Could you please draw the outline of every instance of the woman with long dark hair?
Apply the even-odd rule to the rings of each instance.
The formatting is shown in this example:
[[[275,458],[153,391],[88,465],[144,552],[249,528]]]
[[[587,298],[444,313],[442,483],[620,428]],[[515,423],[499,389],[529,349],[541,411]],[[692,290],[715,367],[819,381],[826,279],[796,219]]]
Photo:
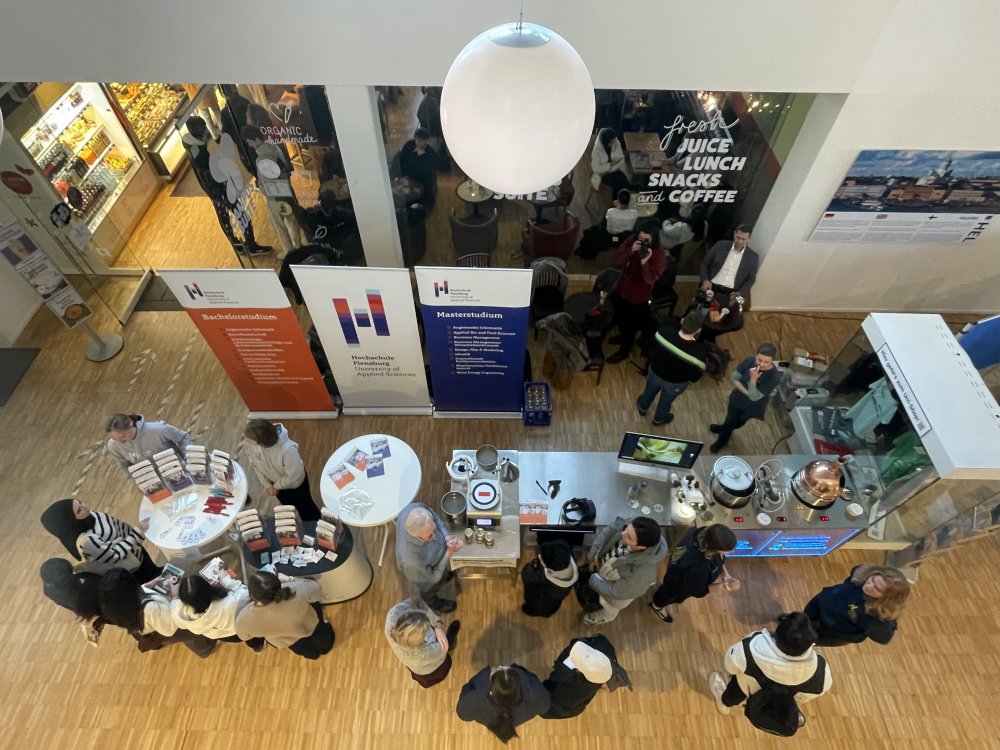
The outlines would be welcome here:
[[[236,630],[236,619],[241,609],[249,604],[249,594],[246,586],[223,571],[218,586],[212,584],[199,575],[187,575],[181,581],[178,592],[178,598],[173,600],[170,606],[171,616],[177,626],[212,639],[238,641]],[[260,639],[258,650],[263,650],[264,642]]]
[[[678,604],[691,597],[700,598],[706,596],[721,576],[723,585],[730,590],[737,590],[740,585],[738,580],[730,576],[725,568],[725,555],[736,547],[736,539],[731,529],[721,523],[692,530],[671,550],[666,574],[649,605],[660,619],[669,624],[673,620],[667,608],[669,604]]]
[[[92,510],[77,498],[67,498],[55,502],[42,513],[41,521],[44,528],[59,539],[72,557],[82,563],[74,567],[79,571],[100,574],[114,568],[122,568],[134,573],[139,580],[151,580],[159,574],[160,568],[151,559],[143,547],[144,533],[148,528],[148,519],[144,519],[135,527],[107,514]]]
[[[504,743],[517,736],[516,727],[547,711],[550,705],[550,695],[535,675],[517,664],[493,668],[486,667],[474,676],[462,689],[456,709],[459,718],[465,721],[475,721],[482,724]]]
[[[100,576],[90,573],[74,571],[71,562],[61,558],[51,558],[43,563],[40,569],[44,595],[53,602],[73,613],[80,624],[88,642],[96,646],[105,621],[101,619],[98,599],[98,587]]]
[[[841,584],[825,588],[808,603],[803,610],[812,622],[818,636],[816,645],[822,647],[839,646],[871,640],[884,645],[890,641],[897,629],[897,621],[910,593],[910,585],[901,571],[888,566],[860,565],[853,569],[850,576]]]
[[[139,583],[129,572],[119,569],[114,569],[104,574],[100,579],[98,593],[102,613],[107,622],[127,630],[136,640],[140,651],[155,650],[174,643],[183,643],[198,656],[204,658],[211,654],[217,644],[209,638],[180,628],[171,616],[169,599],[164,595]]]

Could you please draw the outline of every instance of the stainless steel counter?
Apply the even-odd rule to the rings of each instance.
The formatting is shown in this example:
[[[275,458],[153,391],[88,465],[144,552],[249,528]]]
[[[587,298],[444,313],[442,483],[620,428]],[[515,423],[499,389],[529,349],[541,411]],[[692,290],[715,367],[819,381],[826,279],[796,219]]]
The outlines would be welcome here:
[[[483,543],[473,542],[467,544],[451,557],[451,570],[459,570],[470,568],[508,568],[517,569],[520,558],[519,483],[515,482],[500,483],[501,507],[502,516],[497,525],[489,528],[495,535],[496,541],[493,547],[486,547]],[[499,460],[506,458],[517,465],[520,456],[517,451],[499,450]],[[450,490],[466,494],[469,489],[469,482],[452,480]],[[454,450],[452,457],[465,456],[471,458],[475,457],[476,450]]]

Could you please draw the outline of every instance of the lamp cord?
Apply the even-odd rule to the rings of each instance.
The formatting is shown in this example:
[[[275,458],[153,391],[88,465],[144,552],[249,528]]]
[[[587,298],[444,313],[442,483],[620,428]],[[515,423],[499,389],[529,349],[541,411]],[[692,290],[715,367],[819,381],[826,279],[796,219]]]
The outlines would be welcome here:
[[[523,19],[523,0],[520,0],[520,4],[519,17],[517,25],[517,30],[520,35],[522,29]]]

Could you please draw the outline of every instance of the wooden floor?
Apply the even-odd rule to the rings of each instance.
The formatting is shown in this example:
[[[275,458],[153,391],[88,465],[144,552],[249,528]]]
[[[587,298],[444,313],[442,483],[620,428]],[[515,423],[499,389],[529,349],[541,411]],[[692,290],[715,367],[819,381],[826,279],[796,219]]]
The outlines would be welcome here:
[[[133,410],[183,426],[208,446],[237,450],[246,407],[184,313],[140,313],[129,322],[124,353],[105,364],[84,361],[84,334],[66,330],[43,308],[17,345],[43,349],[0,416],[0,458],[5,480],[0,546],[6,604],[0,612],[0,689],[7,702],[3,748],[344,748],[480,749],[498,744],[480,726],[462,723],[453,714],[459,688],[481,666],[516,661],[544,677],[569,637],[588,633],[571,601],[551,620],[528,619],[519,612],[519,593],[504,579],[465,582],[457,614],[464,623],[450,678],[432,690],[421,690],[394,659],[381,633],[386,609],[411,591],[398,579],[391,549],[370,590],[356,601],[326,608],[338,634],[335,650],[315,664],[272,648],[259,655],[229,643],[204,662],[180,646],[141,655],[129,637],[109,627],[99,648],[86,647],[70,615],[43,598],[37,572],[41,562],[64,551],[38,524],[47,503],[75,492],[96,508],[135,521],[139,500],[133,485],[101,451],[104,418],[111,412]],[[889,647],[853,646],[828,652],[834,676],[833,692],[806,707],[808,723],[795,743],[807,748],[996,748],[1000,734],[1000,624],[998,620],[1000,539],[972,543],[926,564],[896,640]],[[601,695],[581,718],[563,721],[534,721],[521,728],[520,747],[590,749],[621,747],[762,748],[791,746],[754,731],[741,715],[719,716],[704,684],[728,645],[785,610],[802,606],[820,587],[842,580],[853,564],[878,558],[844,550],[822,559],[732,561],[730,570],[745,582],[741,591],[686,603],[671,626],[663,625],[640,600],[603,631],[614,641],[636,689]],[[634,401],[643,381],[627,364],[608,366],[598,388],[591,373],[577,375],[567,389],[556,392],[552,427],[527,429],[517,422],[437,420],[424,417],[347,418],[287,424],[301,446],[315,484],[326,456],[355,435],[388,431],[413,446],[424,468],[420,498],[433,504],[447,487],[443,466],[453,448],[490,444],[522,450],[616,450],[623,429],[658,430],[636,414]],[[847,316],[752,315],[746,329],[723,340],[738,358],[763,339],[775,340],[785,354],[795,345],[835,353],[860,324]],[[708,379],[689,389],[676,404],[671,434],[708,441],[707,423],[721,417],[728,389]],[[735,452],[767,453],[783,434],[775,424],[755,422],[737,433],[731,446]],[[94,327],[110,330],[111,318],[98,316]]]

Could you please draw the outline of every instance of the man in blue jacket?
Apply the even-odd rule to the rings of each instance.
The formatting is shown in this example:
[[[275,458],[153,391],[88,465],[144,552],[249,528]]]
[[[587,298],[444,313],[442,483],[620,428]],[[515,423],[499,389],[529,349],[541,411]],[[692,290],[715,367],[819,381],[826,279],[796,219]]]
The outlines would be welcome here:
[[[450,612],[456,609],[457,587],[450,566],[450,557],[463,546],[462,540],[447,536],[442,521],[422,503],[409,503],[401,512],[397,520],[396,561],[399,569],[408,580],[417,585],[421,599],[437,612]]]

